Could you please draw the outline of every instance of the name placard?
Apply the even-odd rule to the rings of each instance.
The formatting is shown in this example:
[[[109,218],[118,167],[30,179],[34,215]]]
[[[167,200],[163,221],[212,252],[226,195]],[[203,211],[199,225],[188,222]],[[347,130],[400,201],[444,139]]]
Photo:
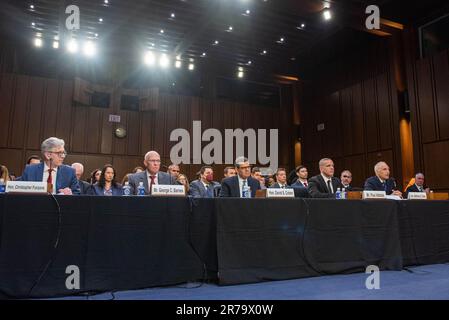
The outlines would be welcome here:
[[[267,189],[266,197],[269,198],[293,198],[295,197],[294,190],[290,188],[283,189],[281,188],[271,188]]]
[[[40,182],[20,181],[8,181],[6,185],[6,192],[9,193],[47,193],[47,183],[45,182]]]
[[[411,200],[427,200],[427,193],[423,192],[409,192],[408,195],[408,199]]]
[[[363,195],[362,198],[365,199],[385,199],[386,195],[386,192],[384,191],[363,191]]]
[[[182,197],[185,196],[185,187],[182,185],[153,185],[152,187],[152,191],[151,195],[154,196],[178,196]]]

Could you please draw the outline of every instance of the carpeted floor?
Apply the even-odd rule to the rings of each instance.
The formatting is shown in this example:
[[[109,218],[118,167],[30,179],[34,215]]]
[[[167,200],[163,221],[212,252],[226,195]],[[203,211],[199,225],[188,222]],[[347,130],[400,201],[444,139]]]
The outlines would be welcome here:
[[[220,286],[209,284],[188,284],[175,287],[153,288],[142,290],[106,293],[88,297],[67,297],[62,299],[109,300],[113,298],[117,300],[379,300],[405,300],[412,299],[424,300],[428,299],[437,300],[449,300],[449,264],[441,264],[416,267],[409,269],[413,272],[403,271],[384,271],[380,273],[380,290],[367,290],[365,284],[368,274],[337,275],[284,281],[268,282],[244,285],[226,286]]]

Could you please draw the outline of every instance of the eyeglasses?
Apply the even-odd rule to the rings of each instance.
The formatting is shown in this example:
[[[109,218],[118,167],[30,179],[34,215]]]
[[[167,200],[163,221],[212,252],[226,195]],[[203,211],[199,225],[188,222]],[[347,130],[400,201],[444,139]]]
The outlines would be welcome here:
[[[352,178],[352,176],[349,176],[343,175],[343,178]]]
[[[50,151],[50,153],[53,153],[60,157],[65,157],[67,156],[67,152],[65,151],[60,152],[56,152]]]
[[[147,160],[148,162],[153,163],[161,163],[161,160]]]
[[[239,169],[250,169],[251,167],[252,166],[248,166],[244,167],[240,167]]]

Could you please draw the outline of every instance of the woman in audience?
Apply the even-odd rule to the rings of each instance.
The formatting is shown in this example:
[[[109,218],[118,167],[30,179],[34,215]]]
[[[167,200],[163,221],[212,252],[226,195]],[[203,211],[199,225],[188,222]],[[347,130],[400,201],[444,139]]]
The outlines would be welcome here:
[[[185,186],[185,191],[187,195],[189,191],[189,182],[187,177],[183,174],[179,174],[176,181],[180,184]]]
[[[115,179],[116,174],[115,170],[111,165],[107,164],[101,171],[100,180],[92,186],[91,191],[91,195],[106,196],[118,196],[123,195],[123,191],[121,185],[116,182]]]
[[[100,177],[101,173],[101,169],[96,169],[91,172],[90,181],[87,181],[92,184],[92,185],[98,182],[99,182]]]
[[[10,181],[9,171],[8,170],[6,166],[0,165],[0,179],[4,179],[3,180],[6,185],[6,182]]]

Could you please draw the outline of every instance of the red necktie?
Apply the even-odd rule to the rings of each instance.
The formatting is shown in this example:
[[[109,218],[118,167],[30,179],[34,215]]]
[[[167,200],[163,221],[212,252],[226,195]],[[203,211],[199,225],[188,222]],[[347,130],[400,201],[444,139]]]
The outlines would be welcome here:
[[[154,183],[155,177],[156,176],[151,175],[150,178],[151,179],[149,188],[150,190],[149,189],[149,194],[153,193],[152,192],[152,187]]]
[[[53,169],[48,169],[48,173],[49,173],[47,181],[47,191],[50,193],[54,192],[53,191],[52,174]]]
[[[307,182],[304,182],[304,186],[307,187],[308,187],[308,186]]]

